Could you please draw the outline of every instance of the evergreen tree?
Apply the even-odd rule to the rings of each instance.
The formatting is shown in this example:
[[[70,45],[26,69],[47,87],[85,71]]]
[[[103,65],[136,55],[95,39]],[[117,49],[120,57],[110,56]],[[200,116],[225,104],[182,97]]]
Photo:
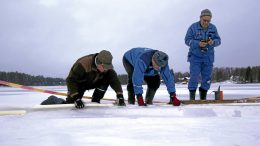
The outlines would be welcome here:
[[[257,82],[260,83],[260,66],[258,66],[257,69]]]
[[[251,67],[248,66],[246,70],[245,77],[245,81],[248,82],[252,83],[253,82],[252,79],[251,71]]]

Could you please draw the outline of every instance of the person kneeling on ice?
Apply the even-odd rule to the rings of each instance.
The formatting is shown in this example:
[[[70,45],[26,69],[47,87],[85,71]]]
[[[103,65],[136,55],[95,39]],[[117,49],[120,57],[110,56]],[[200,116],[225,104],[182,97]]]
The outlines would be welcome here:
[[[112,89],[116,92],[117,96],[116,104],[120,106],[125,106],[122,87],[116,73],[113,68],[112,61],[113,57],[110,52],[106,50],[102,50],[101,52],[95,54],[91,54],[78,59],[73,65],[67,78],[66,79],[68,91],[68,96],[66,99],[66,103],[75,103],[75,108],[83,108],[84,104],[81,100],[83,96],[85,91],[91,89],[95,89],[92,98],[92,102],[100,103],[100,101],[103,97],[109,85],[110,85]]]
[[[128,83],[127,87],[128,95],[128,104],[135,104],[135,96],[136,94],[137,101],[139,106],[143,106],[147,104],[153,104],[153,99],[156,92],[160,85],[160,74],[167,87],[168,92],[170,95],[170,101],[169,103],[175,106],[180,106],[180,102],[176,96],[176,92],[173,74],[170,71],[168,64],[168,55],[161,51],[155,50],[148,48],[133,48],[125,53],[123,57],[123,64],[126,71],[128,75]],[[144,104],[142,93],[143,95],[143,90],[142,85],[144,79],[148,86],[145,98],[145,102]]]

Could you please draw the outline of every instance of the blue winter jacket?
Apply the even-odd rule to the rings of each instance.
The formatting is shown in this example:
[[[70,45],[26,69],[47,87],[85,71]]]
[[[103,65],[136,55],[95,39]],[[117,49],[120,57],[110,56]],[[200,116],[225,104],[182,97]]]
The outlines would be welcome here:
[[[200,58],[207,62],[214,62],[214,47],[219,46],[221,43],[221,39],[217,31],[217,29],[214,25],[210,23],[207,30],[205,32],[203,29],[200,24],[200,22],[195,22],[197,23],[193,23],[189,28],[185,37],[185,44],[189,46],[190,48],[189,47],[188,61],[192,61],[190,60],[189,60],[191,55],[195,55],[197,57],[195,58]],[[203,40],[207,40],[210,38],[215,41],[213,45],[208,45],[205,47],[209,49],[208,50],[207,52],[203,52],[199,46],[200,41]]]
[[[173,75],[170,71],[168,64],[158,70],[154,70],[151,62],[153,54],[159,50],[155,50],[148,48],[134,48],[128,51],[124,54],[124,58],[129,61],[129,62],[134,68],[132,79],[135,94],[142,94],[143,92],[142,84],[144,79],[144,76],[150,76],[161,75],[161,76],[165,83],[167,87],[168,93],[175,92],[174,76]]]

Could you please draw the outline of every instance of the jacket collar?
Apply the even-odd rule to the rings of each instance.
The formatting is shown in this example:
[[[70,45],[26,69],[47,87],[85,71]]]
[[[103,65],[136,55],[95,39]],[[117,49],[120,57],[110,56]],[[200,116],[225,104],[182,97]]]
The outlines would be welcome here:
[[[98,71],[95,60],[96,60],[96,58],[98,54],[99,53],[93,54],[92,58],[93,56],[92,61],[91,65],[92,63],[91,68],[93,71]]]

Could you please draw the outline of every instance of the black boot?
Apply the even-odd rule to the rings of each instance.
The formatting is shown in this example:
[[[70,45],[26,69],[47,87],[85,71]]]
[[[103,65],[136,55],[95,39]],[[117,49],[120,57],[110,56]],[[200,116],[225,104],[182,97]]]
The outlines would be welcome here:
[[[135,95],[133,91],[128,91],[128,104],[135,104]]]
[[[128,83],[129,82],[127,86],[128,96],[128,104],[135,104],[135,97],[133,85],[131,81],[129,79]]]
[[[153,99],[156,92],[157,91],[149,88],[148,88],[146,93],[145,102],[147,104],[148,104],[152,105],[153,103]]]
[[[107,90],[99,89],[101,88],[96,88],[94,91],[93,95],[92,96],[92,101],[90,102],[95,102],[100,103],[100,100],[103,98],[106,91]]]
[[[200,99],[201,100],[206,100],[207,92],[207,90],[204,90],[204,89],[200,87],[199,89]]]
[[[189,94],[190,100],[195,100],[196,92],[196,90],[189,90]]]

